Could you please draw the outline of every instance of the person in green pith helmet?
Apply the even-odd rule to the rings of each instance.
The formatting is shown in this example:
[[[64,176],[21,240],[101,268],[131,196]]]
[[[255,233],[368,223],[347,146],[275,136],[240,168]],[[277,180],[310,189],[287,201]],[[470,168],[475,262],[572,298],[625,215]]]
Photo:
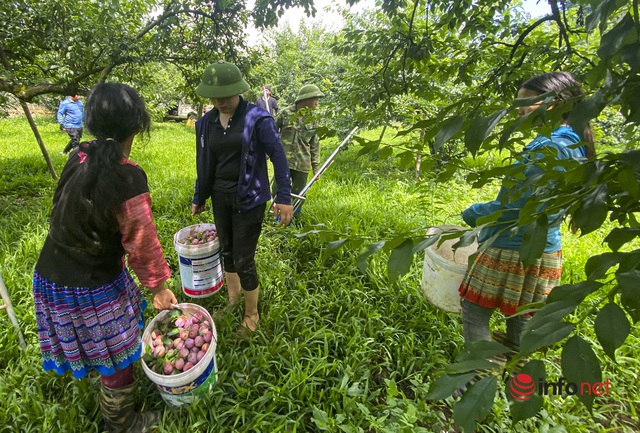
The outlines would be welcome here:
[[[284,150],[279,138],[274,119],[264,110],[242,98],[241,94],[249,89],[237,66],[221,60],[206,67],[196,94],[209,99],[214,107],[196,122],[196,157],[197,177],[191,211],[192,215],[203,212],[207,198],[212,198],[214,219],[220,242],[226,284],[231,304],[236,304],[243,294],[245,307],[242,324],[244,328],[254,331],[259,323],[258,303],[259,284],[255,261],[255,254],[267,203],[271,198],[267,168],[267,157],[271,160],[278,186],[274,217],[280,219],[280,225],[287,226],[293,217],[289,172]]]
[[[284,146],[289,167],[293,194],[299,194],[306,185],[310,169],[316,175],[320,163],[320,141],[316,131],[318,122],[312,118],[312,111],[317,108],[319,101],[324,95],[316,85],[308,84],[301,87],[293,105],[284,109],[276,119],[276,125],[280,133],[280,138]],[[278,185],[277,179],[274,183],[276,189]]]

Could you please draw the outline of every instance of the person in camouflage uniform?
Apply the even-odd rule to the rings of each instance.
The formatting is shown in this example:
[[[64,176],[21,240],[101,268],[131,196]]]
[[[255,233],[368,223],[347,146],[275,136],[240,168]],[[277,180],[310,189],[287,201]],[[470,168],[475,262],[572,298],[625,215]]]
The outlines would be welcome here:
[[[319,100],[324,95],[316,85],[308,84],[301,87],[296,98],[294,105],[282,110],[276,119],[276,125],[280,134],[280,138],[283,143],[290,171],[292,186],[291,192],[298,195],[307,183],[309,171],[312,169],[314,176],[319,168],[320,154],[320,143],[316,131],[318,123],[314,120],[310,120],[303,114],[307,110],[316,110]]]

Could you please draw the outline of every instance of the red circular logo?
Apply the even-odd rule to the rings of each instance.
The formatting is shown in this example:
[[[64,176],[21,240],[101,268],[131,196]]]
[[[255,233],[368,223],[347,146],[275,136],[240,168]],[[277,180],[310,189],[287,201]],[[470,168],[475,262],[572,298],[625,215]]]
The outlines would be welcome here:
[[[533,378],[529,375],[525,373],[521,373],[511,378],[509,385],[509,391],[512,397],[517,401],[526,401],[530,399],[532,395],[535,391],[535,384]]]

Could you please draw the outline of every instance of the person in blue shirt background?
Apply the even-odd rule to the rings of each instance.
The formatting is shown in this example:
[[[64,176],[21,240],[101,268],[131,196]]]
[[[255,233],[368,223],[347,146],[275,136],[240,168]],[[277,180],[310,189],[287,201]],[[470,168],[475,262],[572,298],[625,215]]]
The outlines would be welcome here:
[[[70,138],[70,140],[62,152],[66,154],[74,148],[78,146],[83,132],[83,104],[80,99],[80,95],[75,92],[72,95],[64,99],[60,104],[57,113],[57,121],[60,125],[61,129],[66,131]]]
[[[498,211],[502,212],[497,224],[481,228],[478,241],[482,243],[494,238],[489,247],[478,254],[468,269],[459,290],[461,298],[463,333],[466,342],[492,339],[488,321],[497,308],[506,316],[507,333],[502,342],[514,349],[519,348],[521,331],[530,315],[515,315],[519,306],[545,300],[552,288],[559,284],[562,270],[562,253],[561,238],[558,217],[550,215],[545,249],[541,258],[525,268],[521,261],[519,251],[524,239],[524,228],[511,229],[509,223],[516,220],[527,199],[534,192],[529,189],[515,199],[509,199],[513,188],[521,191],[528,179],[541,173],[542,168],[535,161],[552,151],[557,159],[573,159],[581,161],[595,154],[591,130],[588,124],[582,131],[575,131],[569,121],[569,113],[563,113],[561,125],[553,131],[549,138],[539,135],[531,142],[525,146],[517,164],[524,164],[524,180],[516,181],[517,185],[510,188],[503,185],[496,199],[486,203],[475,204],[462,212],[462,219],[472,227],[476,227],[479,218]],[[552,72],[535,76],[524,83],[518,91],[517,98],[525,99],[551,92],[557,93],[557,106],[566,103],[578,104],[584,92],[580,84],[571,74],[564,72]],[[520,107],[518,115],[522,117],[534,112],[542,102],[533,105]]]

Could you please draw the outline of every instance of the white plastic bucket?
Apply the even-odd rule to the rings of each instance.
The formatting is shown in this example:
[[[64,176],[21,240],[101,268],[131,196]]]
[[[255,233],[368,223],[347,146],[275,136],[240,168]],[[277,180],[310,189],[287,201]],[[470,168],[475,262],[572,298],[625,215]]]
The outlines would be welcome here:
[[[220,253],[220,245],[217,237],[214,241],[199,245],[189,245],[182,243],[186,237],[196,232],[208,229],[215,229],[215,225],[203,223],[186,227],[178,231],[174,236],[174,248],[178,254],[179,264],[179,269],[183,290],[186,295],[195,298],[201,298],[209,296],[218,291],[223,286],[223,277]]]
[[[217,333],[214,321],[206,309],[198,305],[189,303],[183,303],[175,306],[190,315],[200,311],[210,324],[213,336],[209,348],[202,359],[192,368],[188,371],[173,375],[166,375],[154,373],[142,359],[143,370],[149,379],[157,386],[164,401],[168,404],[176,406],[195,402],[217,382],[217,366],[216,359]],[[157,327],[156,322],[165,320],[172,310],[164,310],[155,317],[144,330],[142,338],[143,344],[143,356],[147,346],[151,344],[151,333]]]
[[[460,297],[458,289],[468,268],[468,257],[477,251],[478,245],[475,241],[471,245],[453,250],[452,246],[458,242],[459,238],[446,240],[438,247],[439,241],[435,243],[425,250],[425,254],[422,281],[422,290],[429,302],[439,308],[452,313],[460,313]],[[430,228],[426,234],[435,234],[455,230],[464,230],[463,227],[447,225]]]

